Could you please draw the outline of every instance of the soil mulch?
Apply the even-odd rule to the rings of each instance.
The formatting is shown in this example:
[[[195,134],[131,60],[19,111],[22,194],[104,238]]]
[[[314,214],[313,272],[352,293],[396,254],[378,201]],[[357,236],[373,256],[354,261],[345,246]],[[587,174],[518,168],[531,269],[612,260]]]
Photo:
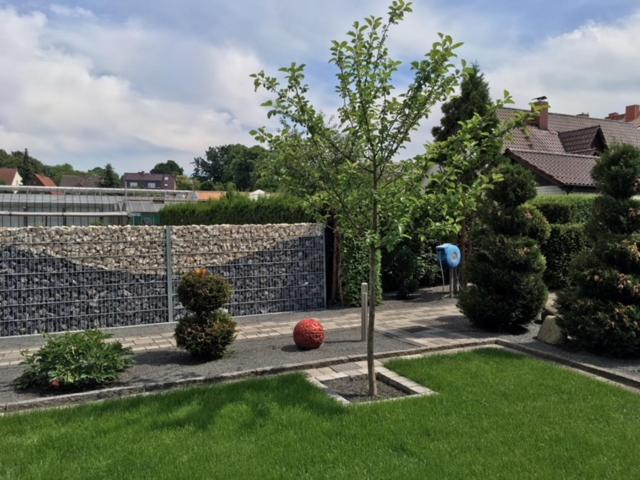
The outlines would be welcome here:
[[[368,379],[367,375],[358,375],[331,380],[322,382],[333,391],[347,400],[352,403],[376,401],[404,397],[411,394],[406,391],[398,388],[378,379],[377,384],[378,394],[375,398],[368,395]]]

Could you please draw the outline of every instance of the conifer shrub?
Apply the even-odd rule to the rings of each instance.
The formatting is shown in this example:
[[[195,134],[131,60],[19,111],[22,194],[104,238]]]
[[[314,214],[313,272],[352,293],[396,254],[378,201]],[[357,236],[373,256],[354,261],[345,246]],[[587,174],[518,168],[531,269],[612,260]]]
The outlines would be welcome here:
[[[562,292],[559,298],[560,324],[570,339],[580,346],[594,352],[620,356],[640,356],[640,200],[632,198],[640,193],[640,150],[629,145],[619,145],[611,148],[602,155],[593,170],[592,175],[602,195],[594,202],[592,218],[586,229],[593,247],[578,257],[572,266],[571,276],[574,286]]]
[[[544,217],[537,209],[523,204],[535,196],[535,182],[531,173],[517,165],[503,165],[496,170],[505,178],[488,193],[486,205],[482,209],[472,237],[473,249],[466,266],[470,285],[460,293],[459,307],[474,325],[493,330],[508,331],[532,321],[538,316],[547,298],[547,290],[543,280],[545,261],[538,243],[549,237],[550,227]]]
[[[205,269],[197,269],[184,276],[177,290],[178,298],[188,312],[179,320],[175,330],[176,345],[186,350],[195,358],[202,360],[209,360],[221,358],[230,344],[234,341],[236,334],[236,324],[230,314],[221,307],[231,299],[232,290],[226,279],[220,276],[211,274]]]

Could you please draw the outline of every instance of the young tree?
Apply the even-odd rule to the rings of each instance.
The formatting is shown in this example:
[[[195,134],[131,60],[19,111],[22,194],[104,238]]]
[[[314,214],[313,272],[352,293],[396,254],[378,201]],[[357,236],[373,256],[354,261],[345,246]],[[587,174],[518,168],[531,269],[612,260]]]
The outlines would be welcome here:
[[[166,162],[162,162],[157,164],[151,169],[150,173],[162,174],[171,175],[177,176],[184,175],[184,169],[178,165],[175,161],[171,160],[167,160]]]
[[[109,162],[105,167],[103,175],[101,178],[100,186],[103,188],[118,188],[120,185],[120,180],[118,176],[115,172],[111,164]]]
[[[592,249],[576,259],[572,269],[572,279],[575,286],[563,292],[559,297],[560,325],[575,342],[589,350],[620,356],[640,356],[640,200],[634,197],[640,194],[640,150],[630,145],[615,145],[602,155],[593,170],[592,175],[602,194],[594,203],[592,220],[586,229],[593,245]]]
[[[460,131],[461,122],[469,120],[476,114],[487,119],[485,129],[492,129],[498,122],[495,110],[491,111],[492,102],[488,84],[480,70],[478,64],[474,64],[466,71],[460,86],[460,94],[452,98],[441,106],[443,116],[440,121],[440,125],[433,128],[432,133],[435,141],[443,141]]]
[[[334,122],[330,122],[309,100],[309,87],[305,82],[304,65],[293,64],[280,70],[285,76],[286,83],[282,86],[279,80],[262,72],[253,75],[256,89],[262,88],[273,95],[273,99],[263,104],[270,109],[268,116],[279,117],[283,130],[276,135],[263,128],[254,133],[258,139],[276,146],[296,133],[309,142],[320,155],[314,166],[318,169],[317,175],[326,179],[324,196],[335,206],[339,220],[367,239],[369,260],[369,312],[367,342],[367,357],[370,395],[377,395],[374,366],[374,336],[379,259],[382,246],[398,240],[406,216],[398,206],[403,200],[402,189],[397,189],[404,171],[395,167],[394,160],[435,104],[444,100],[455,90],[460,74],[452,62],[456,50],[461,44],[454,43],[450,36],[441,34],[425,57],[410,64],[412,80],[402,94],[394,95],[393,77],[402,63],[390,57],[387,42],[390,28],[399,23],[411,9],[411,4],[403,0],[394,0],[389,8],[387,18],[367,17],[363,23],[355,22],[345,41],[334,41],[331,50],[331,62],[337,66],[337,90],[340,105]],[[386,229],[387,236],[382,236],[381,219],[393,221],[398,227]]]

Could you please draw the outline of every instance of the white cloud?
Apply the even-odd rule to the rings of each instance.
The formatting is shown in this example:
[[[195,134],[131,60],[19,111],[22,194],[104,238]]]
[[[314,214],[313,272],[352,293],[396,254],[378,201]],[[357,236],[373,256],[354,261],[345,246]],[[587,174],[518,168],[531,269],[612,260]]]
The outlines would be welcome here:
[[[58,4],[52,4],[49,8],[52,13],[56,15],[67,17],[78,18],[94,18],[95,16],[91,11],[81,7],[76,6],[74,7],[70,7]]]
[[[253,52],[231,46],[217,47],[134,24],[116,25],[102,24],[92,19],[75,30],[69,29],[69,24],[56,25],[40,13],[21,15],[10,9],[0,10],[0,43],[5,47],[0,54],[0,67],[4,73],[0,79],[0,147],[7,149],[20,149],[28,146],[33,154],[49,162],[65,161],[69,158],[87,159],[77,165],[87,168],[120,151],[122,157],[113,162],[122,169],[131,166],[130,161],[136,159],[136,168],[147,167],[170,156],[186,166],[195,154],[200,154],[208,145],[252,141],[247,132],[253,127],[264,122],[264,113],[259,106],[260,97],[253,94],[250,74],[264,66]],[[185,97],[178,94],[181,90],[191,93]]]
[[[505,88],[512,93],[519,105],[526,105],[531,98],[542,95],[549,96],[552,111],[567,113],[588,112],[594,116],[603,116],[613,111],[624,109],[624,105],[640,102],[640,52],[637,41],[640,28],[640,12],[610,24],[600,24],[591,22],[573,31],[546,39],[526,50],[513,50],[502,60],[501,65],[486,72],[495,93]]]

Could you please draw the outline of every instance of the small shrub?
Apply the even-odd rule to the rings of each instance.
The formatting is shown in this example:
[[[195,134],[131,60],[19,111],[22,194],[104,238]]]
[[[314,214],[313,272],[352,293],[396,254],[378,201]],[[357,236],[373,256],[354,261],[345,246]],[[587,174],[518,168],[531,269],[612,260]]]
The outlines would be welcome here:
[[[198,314],[206,315],[217,310],[230,300],[232,293],[230,285],[223,277],[211,274],[205,269],[198,269],[184,275],[177,289],[178,298],[184,307],[188,310]]]
[[[211,274],[205,269],[198,269],[185,275],[177,289],[178,296],[182,304],[189,312],[179,320],[175,330],[176,345],[186,350],[195,358],[202,360],[218,359],[223,356],[227,348],[235,339],[236,324],[229,313],[222,309],[223,305],[229,301],[232,295],[232,289],[228,283],[223,277]]]
[[[211,359],[218,359],[223,356],[228,346],[234,341],[236,334],[236,324],[233,320],[230,314],[221,309],[204,318],[197,315],[188,314],[179,321],[176,327],[175,334],[177,346],[186,350],[195,358],[204,360]]]
[[[16,381],[16,386],[20,389],[27,389],[31,388],[77,390],[101,386],[117,380],[120,373],[132,365],[133,361],[130,349],[123,348],[119,342],[105,342],[111,336],[98,330],[91,330],[77,333],[67,333],[60,335],[48,336],[45,345],[33,354],[25,354],[26,369]]]
[[[496,185],[488,194],[487,203],[482,210],[479,223],[472,235],[473,249],[466,266],[468,277],[472,285],[461,292],[458,305],[474,325],[494,330],[509,330],[534,320],[540,312],[547,298],[547,292],[543,279],[545,264],[538,242],[544,241],[549,236],[549,225],[539,212],[524,203],[535,195],[535,184],[532,175],[518,165],[503,165],[498,170],[504,177],[504,181]]]
[[[619,356],[640,356],[640,255],[640,202],[631,198],[640,193],[640,149],[627,145],[619,145],[611,148],[599,159],[592,173],[597,185],[603,194],[594,202],[592,220],[586,229],[593,247],[577,258],[573,265],[571,275],[574,285],[559,296],[560,325],[574,342],[591,351]]]

